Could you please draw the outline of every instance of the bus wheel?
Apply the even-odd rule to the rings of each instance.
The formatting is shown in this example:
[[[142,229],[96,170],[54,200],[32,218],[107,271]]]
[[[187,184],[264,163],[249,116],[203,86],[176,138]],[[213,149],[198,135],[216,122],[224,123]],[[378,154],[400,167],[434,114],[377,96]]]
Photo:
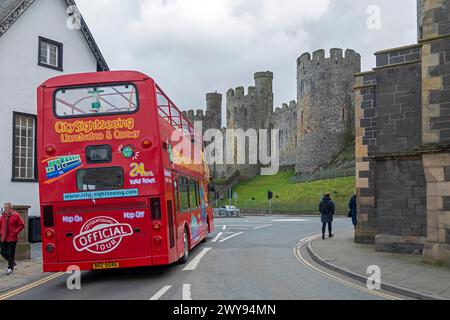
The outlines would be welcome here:
[[[186,229],[185,229],[184,233],[183,242],[184,249],[184,253],[181,259],[180,260],[181,263],[183,264],[187,263],[189,256],[189,246],[188,233]]]

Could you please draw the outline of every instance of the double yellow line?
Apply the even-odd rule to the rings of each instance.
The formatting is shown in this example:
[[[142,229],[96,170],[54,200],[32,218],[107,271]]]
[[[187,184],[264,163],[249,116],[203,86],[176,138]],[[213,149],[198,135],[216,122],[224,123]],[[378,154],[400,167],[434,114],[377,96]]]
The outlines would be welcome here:
[[[61,276],[65,274],[66,273],[60,272],[59,272],[46,277],[36,281],[29,284],[6,293],[0,295],[0,301],[2,300],[6,300],[20,294],[46,283]]]
[[[348,286],[370,294],[389,300],[402,300],[401,298],[391,295],[387,294],[377,291],[371,290],[365,287],[357,285],[343,279],[337,277],[325,271],[314,266],[305,259],[301,254],[301,250],[302,246],[307,244],[310,241],[321,236],[320,234],[315,236],[311,236],[301,240],[299,244],[294,248],[294,256],[303,264],[307,267],[317,272],[330,279]]]

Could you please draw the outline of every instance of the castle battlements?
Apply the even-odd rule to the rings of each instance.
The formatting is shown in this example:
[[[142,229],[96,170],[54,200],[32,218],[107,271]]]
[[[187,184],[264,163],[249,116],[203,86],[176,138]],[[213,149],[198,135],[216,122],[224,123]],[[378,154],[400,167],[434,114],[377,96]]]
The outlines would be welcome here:
[[[314,51],[312,55],[308,52],[303,54],[298,58],[297,63],[298,66],[305,66],[327,64],[346,64],[351,65],[356,64],[360,64],[361,58],[360,54],[355,51],[351,49],[345,50],[345,56],[343,49],[337,48],[333,48],[329,50],[329,55],[330,56],[326,57],[325,50],[321,49]]]
[[[221,129],[222,125],[222,95],[216,92],[206,94],[206,110],[202,109],[193,109],[187,110],[182,112],[183,115],[188,118],[190,122],[201,121],[203,124],[203,130],[212,129]]]
[[[256,72],[254,75],[255,85],[247,87],[247,93],[246,95],[244,86],[239,86],[234,89],[229,89],[227,93],[227,99],[243,99],[245,98],[250,99],[254,98],[259,94],[272,94],[273,72],[269,71],[263,72]]]
[[[287,103],[283,103],[281,108],[279,107],[277,107],[273,113],[275,115],[279,115],[284,113],[287,112],[295,111],[297,107],[297,102],[294,100]]]
[[[245,94],[245,88],[241,86],[234,89],[230,89],[227,93],[227,98],[230,99],[244,99],[249,98],[251,99],[256,97],[257,93],[257,88],[254,86],[249,86],[247,89],[247,94]]]

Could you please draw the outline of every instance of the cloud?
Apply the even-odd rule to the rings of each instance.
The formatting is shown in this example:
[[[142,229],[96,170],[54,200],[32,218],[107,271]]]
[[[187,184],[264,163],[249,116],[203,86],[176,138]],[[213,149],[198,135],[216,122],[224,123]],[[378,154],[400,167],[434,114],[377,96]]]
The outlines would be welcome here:
[[[253,85],[253,72],[271,70],[275,73],[274,85],[276,106],[296,98],[296,60],[303,52],[332,47],[353,48],[363,55],[363,69],[372,68],[374,63],[373,51],[415,42],[415,0],[369,0],[176,0],[77,0],[78,4],[110,66],[114,69],[135,69],[145,72],[154,78],[181,109],[200,108],[205,105],[205,93],[213,91],[224,93],[231,87]],[[366,24],[368,17],[365,11],[369,5],[378,5],[382,10],[382,29],[377,31],[368,30]]]

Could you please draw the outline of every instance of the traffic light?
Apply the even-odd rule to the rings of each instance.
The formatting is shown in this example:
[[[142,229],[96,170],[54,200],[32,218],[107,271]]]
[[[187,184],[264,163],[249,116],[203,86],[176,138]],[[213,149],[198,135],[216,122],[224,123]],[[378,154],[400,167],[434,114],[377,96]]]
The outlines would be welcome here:
[[[274,199],[273,198],[273,192],[269,191],[268,192],[268,200]]]

